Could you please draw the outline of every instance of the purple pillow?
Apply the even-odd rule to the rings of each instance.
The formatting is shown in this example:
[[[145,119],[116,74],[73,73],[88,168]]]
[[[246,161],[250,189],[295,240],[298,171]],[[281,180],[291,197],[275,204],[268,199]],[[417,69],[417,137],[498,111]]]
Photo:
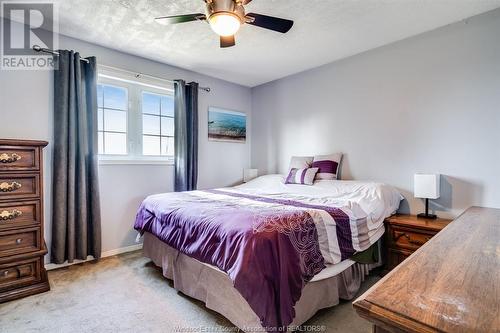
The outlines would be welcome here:
[[[316,176],[316,180],[332,180],[337,179],[338,171],[339,167],[342,157],[342,153],[335,153],[337,154],[314,156],[312,167],[320,169],[319,170]]]
[[[289,173],[286,179],[285,184],[296,184],[309,185],[313,185],[314,181],[314,179],[319,169],[317,168],[304,168],[300,169],[296,168],[292,168]]]

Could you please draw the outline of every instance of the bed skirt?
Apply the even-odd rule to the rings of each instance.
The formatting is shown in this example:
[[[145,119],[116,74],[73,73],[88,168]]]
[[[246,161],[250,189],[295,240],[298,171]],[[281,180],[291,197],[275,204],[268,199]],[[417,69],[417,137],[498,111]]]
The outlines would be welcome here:
[[[164,243],[155,236],[146,232],[144,236],[143,254],[151,259],[155,265],[162,268],[163,276],[173,281],[174,288],[191,297],[204,302],[207,308],[214,310],[222,315],[243,331],[259,331],[262,327],[259,319],[239,292],[233,287],[233,283],[225,273],[212,266],[200,262],[180,252]],[[301,325],[313,316],[318,310],[337,305],[340,299],[350,300],[355,296],[368,273],[375,265],[360,264],[356,263],[337,275],[316,281],[310,282],[304,287],[301,297],[295,306],[296,316],[291,326],[295,327]]]

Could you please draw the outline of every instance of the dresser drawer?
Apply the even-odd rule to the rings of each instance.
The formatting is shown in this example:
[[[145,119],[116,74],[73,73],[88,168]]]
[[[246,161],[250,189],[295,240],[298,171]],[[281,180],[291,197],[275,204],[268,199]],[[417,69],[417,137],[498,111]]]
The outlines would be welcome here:
[[[39,163],[40,159],[40,151],[38,147],[10,146],[0,146],[0,171],[9,171],[13,170],[24,171],[36,171],[40,169]]]
[[[12,202],[0,203],[0,231],[8,229],[34,226],[35,225],[39,226],[41,219],[41,207],[39,199],[34,201]]]
[[[23,253],[27,253],[40,250],[41,249],[40,238],[40,227],[27,229],[0,232],[0,257],[4,257],[13,255],[17,255]]]
[[[409,230],[402,228],[396,228],[392,227],[390,236],[391,238],[391,246],[404,249],[415,250],[419,248],[433,237],[434,234],[422,232],[420,232],[413,230]]]
[[[31,198],[36,198],[40,196],[40,188],[39,177],[40,179],[38,172],[33,174],[4,174],[0,175],[0,200],[9,200]]]
[[[41,280],[40,271],[41,273],[42,262],[40,257],[36,258],[10,263],[0,265],[0,291],[3,291],[17,288],[35,283]]]

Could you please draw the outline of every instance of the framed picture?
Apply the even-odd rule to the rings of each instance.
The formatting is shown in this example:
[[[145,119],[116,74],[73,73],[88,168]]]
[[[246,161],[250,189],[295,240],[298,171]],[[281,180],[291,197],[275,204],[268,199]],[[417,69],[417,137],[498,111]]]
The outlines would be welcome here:
[[[209,107],[208,114],[208,138],[212,141],[221,141],[245,143],[246,141],[246,114],[239,112],[213,107]]]

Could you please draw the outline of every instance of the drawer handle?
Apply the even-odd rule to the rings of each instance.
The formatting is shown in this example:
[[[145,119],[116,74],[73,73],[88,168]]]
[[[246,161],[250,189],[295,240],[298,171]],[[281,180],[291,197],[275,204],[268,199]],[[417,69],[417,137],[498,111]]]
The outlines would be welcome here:
[[[11,211],[10,212],[6,210],[5,210],[0,213],[0,220],[12,220],[22,215],[22,212],[18,210],[15,209]]]
[[[17,162],[18,161],[21,159],[21,156],[15,153],[10,154],[10,155],[6,153],[2,153],[1,155],[0,153],[0,163],[4,163],[4,164]]]
[[[424,244],[431,239],[429,238],[431,237],[426,237],[425,240],[426,238],[425,242],[417,241],[411,239],[410,235],[409,235],[406,233],[401,233],[400,235],[396,237],[395,242],[397,242],[401,237],[405,237],[410,244],[420,246]]]
[[[9,271],[7,270],[5,271],[1,274],[5,277],[7,277],[9,273]]]
[[[18,244],[18,245],[22,243],[22,239],[21,238],[17,238],[19,239],[16,239],[16,244]]]
[[[0,191],[3,192],[13,192],[21,188],[22,186],[23,185],[15,181],[11,183],[10,184],[6,182],[0,183]]]

